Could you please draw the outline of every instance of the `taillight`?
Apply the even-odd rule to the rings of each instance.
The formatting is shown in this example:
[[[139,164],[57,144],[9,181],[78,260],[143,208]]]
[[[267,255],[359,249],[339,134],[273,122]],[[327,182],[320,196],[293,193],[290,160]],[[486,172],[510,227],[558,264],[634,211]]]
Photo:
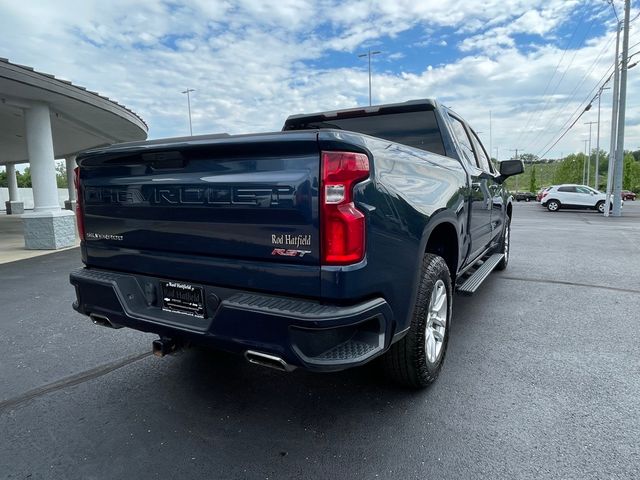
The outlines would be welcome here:
[[[76,215],[77,225],[78,232],[81,240],[85,240],[85,236],[84,219],[83,210],[82,191],[80,185],[80,171],[78,166],[74,170],[74,184],[76,192],[76,207],[75,211]]]
[[[548,192],[543,192],[540,199],[542,200],[543,199],[547,196]]]
[[[322,263],[326,265],[343,265],[356,263],[364,258],[365,250],[365,218],[362,212],[357,209],[353,201],[353,187],[356,183],[369,177],[369,161],[367,156],[361,153],[325,151],[321,155],[321,170],[322,174],[321,195],[321,213]]]

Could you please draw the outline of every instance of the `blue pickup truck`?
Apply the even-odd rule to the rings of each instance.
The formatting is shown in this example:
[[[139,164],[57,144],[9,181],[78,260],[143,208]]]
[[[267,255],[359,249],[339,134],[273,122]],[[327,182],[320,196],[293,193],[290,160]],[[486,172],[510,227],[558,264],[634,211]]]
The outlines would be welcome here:
[[[72,307],[99,325],[115,328],[127,327],[160,335],[152,349],[160,357],[192,343],[238,353],[252,363],[288,371],[298,367],[316,371],[334,371],[357,366],[377,358],[391,378],[409,387],[425,387],[437,377],[444,360],[449,336],[454,292],[471,295],[494,269],[504,269],[508,263],[512,201],[502,184],[507,177],[523,172],[521,161],[506,161],[496,170],[477,135],[461,117],[432,99],[394,104],[290,116],[281,132],[231,136],[224,134],[137,142],[86,151],[79,156],[75,177],[78,194],[77,216],[84,267],[69,276],[78,298]]]

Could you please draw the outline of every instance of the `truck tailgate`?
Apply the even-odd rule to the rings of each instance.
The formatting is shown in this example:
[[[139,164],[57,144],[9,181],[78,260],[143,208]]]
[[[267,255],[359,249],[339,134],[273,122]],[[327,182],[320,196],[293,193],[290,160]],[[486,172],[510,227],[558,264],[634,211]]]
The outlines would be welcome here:
[[[85,221],[85,260],[88,265],[104,266],[104,259],[121,253],[144,252],[147,257],[154,257],[155,269],[165,258],[168,265],[177,258],[190,257],[196,271],[199,267],[197,258],[203,259],[201,266],[217,260],[231,264],[236,261],[263,269],[274,263],[313,267],[313,275],[319,275],[318,194],[320,157],[316,132],[293,132],[187,141],[182,144],[168,143],[144,146],[119,147],[90,152],[79,158],[82,205]],[[155,274],[165,274],[170,272],[149,272],[149,264],[131,257],[127,270]],[[219,270],[210,280],[219,282],[226,276]],[[229,274],[228,286],[240,286]]]

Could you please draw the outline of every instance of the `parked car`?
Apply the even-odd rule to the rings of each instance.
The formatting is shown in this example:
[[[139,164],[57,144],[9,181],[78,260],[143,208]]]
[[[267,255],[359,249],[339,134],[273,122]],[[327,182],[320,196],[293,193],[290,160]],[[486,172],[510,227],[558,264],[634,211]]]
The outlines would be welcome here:
[[[547,187],[541,188],[537,193],[536,197],[536,201],[540,202],[545,195],[547,191],[551,188],[553,187],[549,186]]]
[[[636,197],[636,195],[634,192],[627,190],[622,190],[621,195],[623,200],[628,200],[635,201]]]
[[[516,201],[524,201],[529,202],[533,200],[536,200],[536,194],[535,194],[531,192],[516,192],[513,196]]]
[[[544,192],[540,203],[550,211],[554,212],[563,208],[572,209],[594,209],[604,214],[606,195],[585,185],[565,184],[551,187]]]
[[[152,349],[159,357],[192,342],[242,354],[249,362],[286,371],[299,367],[317,371],[333,371],[361,365],[381,355],[388,374],[404,385],[423,388],[437,377],[444,359],[450,333],[454,289],[471,295],[494,269],[505,269],[509,261],[512,200],[503,186],[504,179],[524,171],[521,160],[503,161],[496,172],[478,136],[460,116],[432,99],[288,117],[282,132],[250,135],[185,137],[124,144],[88,151],[79,155],[75,178],[78,194],[77,213],[84,267],[69,275],[78,295],[73,307],[99,325],[115,328],[127,327],[160,335]]]

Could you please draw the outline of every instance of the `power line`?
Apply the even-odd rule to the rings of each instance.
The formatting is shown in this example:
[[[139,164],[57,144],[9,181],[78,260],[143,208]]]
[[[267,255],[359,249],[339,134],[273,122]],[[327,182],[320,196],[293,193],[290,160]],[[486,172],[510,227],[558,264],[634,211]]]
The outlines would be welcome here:
[[[619,24],[620,20],[617,13],[613,0],[607,0],[607,2],[612,8],[618,24]]]
[[[577,47],[567,66],[558,81],[553,90],[547,99],[543,107],[534,113],[538,113],[541,111],[545,111],[551,100],[562,83],[566,75],[570,69],[578,53]],[[596,20],[595,16],[588,26],[584,34],[581,39],[578,43],[577,46],[581,45],[584,41],[589,33]],[[533,132],[527,131],[527,127],[525,127],[518,138],[519,141],[523,134],[525,139]],[[531,142],[530,140],[527,144],[527,147]],[[580,22],[578,22],[578,26],[580,26]]]
[[[603,82],[602,86],[599,91],[591,100],[578,116],[560,136],[556,140],[550,147],[546,149],[542,155],[536,155],[542,158],[564,137],[579,120],[583,114],[590,110],[593,102],[602,91],[602,87],[604,87],[609,81],[613,75],[612,71],[608,78]],[[561,131],[566,124],[570,121],[571,117],[580,109],[585,102],[583,101],[576,110],[572,114],[567,121],[560,129]],[[595,89],[597,89],[600,84],[601,79],[591,91],[587,97],[588,98]],[[612,64],[609,68],[603,77],[606,76],[609,71],[613,66]],[[549,142],[540,150],[540,151],[544,150],[547,146]]]
[[[538,156],[542,157],[548,153],[566,134],[575,124],[586,111],[589,111],[593,102],[597,97],[597,95],[595,95],[588,104],[576,119],[567,129],[556,141],[553,145],[546,150],[544,154]],[[578,107],[571,115],[567,121],[563,125],[560,129],[561,130],[568,124],[575,113],[579,111],[582,106],[586,101],[582,101]],[[603,84],[599,92],[600,95],[602,89],[609,81],[613,75],[613,71],[609,76]],[[589,93],[588,99],[591,94],[597,87],[600,82],[606,75],[606,72],[596,86]],[[544,150],[550,142],[548,142],[540,151]]]
[[[608,43],[604,47],[578,83],[569,94],[568,98],[556,111],[561,113],[574,98],[577,91],[582,85],[591,71],[605,52],[612,40],[611,38]],[[534,130],[524,132],[525,138],[530,139],[525,144],[526,149],[532,148],[536,140],[547,135],[557,122],[553,121],[546,124],[542,132],[536,134]],[[541,111],[546,111],[547,107],[555,94],[565,76],[569,71],[578,52],[576,48],[570,62],[556,86],[554,90],[548,98]],[[578,45],[582,45],[596,20],[596,17],[594,17]],[[559,113],[551,117],[555,120],[559,117]]]
[[[584,74],[581,79],[571,92],[568,99],[556,110],[559,112],[563,111],[571,102],[574,98],[576,93],[583,84],[609,46],[613,40],[613,36],[600,52],[594,61]],[[555,121],[551,121],[548,125],[538,136],[538,138],[543,136],[553,128],[556,123]],[[529,141],[526,145],[528,149],[535,140],[534,138],[533,141]],[[561,130],[569,120],[562,125]],[[591,93],[594,89],[593,88],[589,94],[589,96]],[[569,118],[575,114],[575,111]],[[554,118],[558,118],[555,115]]]
[[[576,22],[576,26],[566,46],[563,51],[561,56],[555,68],[553,73],[549,79],[547,83],[543,92],[542,97],[544,99],[549,87],[557,72],[559,67],[563,60],[567,51],[571,45],[576,34],[578,30],[581,25],[582,20],[586,14],[586,10],[585,10],[580,20]],[[538,108],[530,115],[528,120],[524,128],[520,133],[516,141],[516,143],[520,142],[522,135],[526,132],[529,125],[536,114],[545,109],[550,99],[557,89],[567,71],[566,69],[562,77],[559,81],[555,88],[553,93],[549,97],[542,109]]]

